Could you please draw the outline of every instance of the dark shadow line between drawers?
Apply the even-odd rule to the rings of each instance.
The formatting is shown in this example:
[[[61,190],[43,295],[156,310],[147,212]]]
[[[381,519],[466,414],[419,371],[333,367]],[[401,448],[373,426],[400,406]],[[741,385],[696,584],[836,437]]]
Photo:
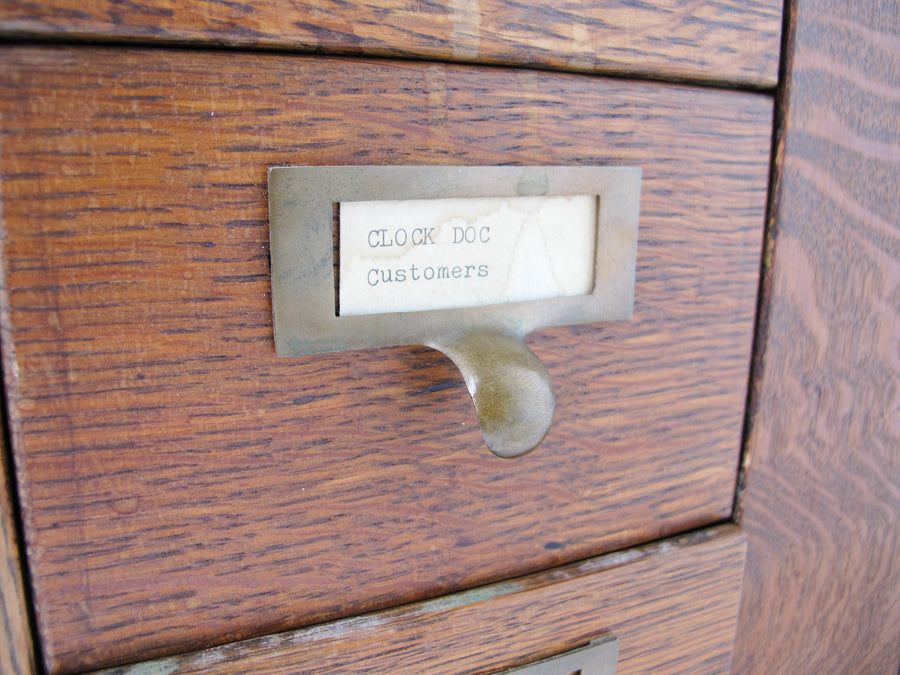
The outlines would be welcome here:
[[[747,485],[751,471],[750,437],[758,416],[759,396],[768,336],[774,269],[773,264],[780,217],[780,195],[783,173],[784,135],[788,113],[788,101],[795,30],[796,0],[785,0],[783,15],[781,54],[779,64],[778,85],[775,91],[775,97],[771,143],[768,194],[759,277],[755,326],[747,390],[745,413],[740,445],[740,459],[737,470],[731,521],[740,526],[742,511],[742,494]]]

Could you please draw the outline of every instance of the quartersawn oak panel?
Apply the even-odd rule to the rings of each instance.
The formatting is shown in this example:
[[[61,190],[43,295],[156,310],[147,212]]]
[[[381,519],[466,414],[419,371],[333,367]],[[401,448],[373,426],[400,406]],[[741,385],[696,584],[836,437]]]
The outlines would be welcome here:
[[[573,561],[730,517],[748,372],[766,188],[772,101],[767,96],[537,72],[223,53],[24,49],[4,52],[2,74],[4,264],[9,292],[5,351],[14,444],[42,645],[51,670],[64,671],[150,657],[374,610]],[[516,461],[494,459],[483,446],[462,378],[442,355],[419,346],[277,360],[272,343],[265,168],[292,163],[501,163],[638,165],[644,172],[635,319],[628,323],[545,330],[529,340],[554,377],[558,400],[555,425],[539,450]]]
[[[748,447],[749,476],[739,501],[749,546],[735,673],[798,672],[896,674],[900,663],[900,364],[897,357],[900,329],[900,199],[900,19],[895,2],[876,0],[847,3],[836,0],[801,0],[792,7],[796,24],[780,162],[781,178],[775,212],[775,243],[767,295],[765,354],[757,376]]]
[[[451,2],[376,0],[316,0],[301,2],[274,2],[270,0],[245,0],[241,2],[154,0],[124,3],[117,0],[6,0],[0,7],[0,34],[12,35],[170,42],[198,41],[245,47],[287,48],[383,56],[399,56],[484,63],[525,64],[581,71],[636,73],[653,77],[695,78],[768,87],[776,85],[780,39],[782,3],[778,0],[697,0],[688,3],[669,0],[646,3],[623,0],[524,3],[516,0],[455,0]]]
[[[723,526],[685,536],[443,598],[283,634],[252,639],[200,652],[107,671],[102,675],[139,675],[153,671],[172,675],[252,673],[258,675],[353,672],[454,674],[464,672],[492,672],[522,665],[579,647],[600,633],[614,633],[619,639],[618,675],[655,673],[695,675],[729,673],[746,540],[734,526]]]

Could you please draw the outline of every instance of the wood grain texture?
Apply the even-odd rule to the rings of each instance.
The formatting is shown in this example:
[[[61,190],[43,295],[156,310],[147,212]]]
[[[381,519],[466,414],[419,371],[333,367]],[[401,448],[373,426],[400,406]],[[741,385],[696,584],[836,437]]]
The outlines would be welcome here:
[[[900,661],[900,348],[900,198],[900,20],[895,3],[871,1],[852,3],[798,0],[794,17],[796,24],[781,157],[782,177],[775,215],[776,233],[771,284],[768,290],[767,336],[749,447],[749,479],[741,497],[742,524],[750,541],[735,671],[742,673],[827,672],[896,675]]]
[[[459,673],[486,673],[516,667],[581,646],[598,634],[614,633],[619,639],[618,673],[715,674],[729,671],[739,600],[745,541],[735,526],[725,526],[678,539],[609,555],[581,563],[431,601],[307,629],[245,641],[198,653],[107,671],[103,675],[138,675],[153,671],[170,675],[251,673],[258,675],[353,672],[454,674]]]
[[[769,87],[776,84],[781,22],[780,0],[658,0],[649,4],[632,0],[520,2],[516,0],[455,0],[451,2],[378,0],[314,0],[310,2],[278,2],[271,0],[245,0],[241,2],[153,0],[123,3],[117,0],[6,0],[0,7],[0,34],[19,37],[50,36],[56,38],[133,40],[164,43],[194,41],[237,46],[329,51],[376,56],[398,56],[497,64],[524,64],[581,71],[637,73],[653,77],[694,78]]]
[[[2,78],[4,265],[9,290],[7,364],[15,455],[21,475],[27,541],[45,658],[52,671],[67,671],[175,652],[369,611],[519,575],[730,518],[754,317],[767,173],[772,100],[763,95],[500,69],[222,53],[27,49],[4,52]],[[555,425],[539,450],[517,461],[494,459],[483,446],[463,381],[446,358],[425,348],[389,349],[277,360],[272,345],[265,167],[292,163],[617,164],[642,166],[644,178],[634,321],[542,331],[529,342],[549,368],[558,395]]]
[[[0,673],[14,675],[25,675],[33,672],[35,667],[22,574],[21,561],[13,513],[11,492],[14,488],[14,483],[7,466],[7,456],[5,444],[0,439]]]

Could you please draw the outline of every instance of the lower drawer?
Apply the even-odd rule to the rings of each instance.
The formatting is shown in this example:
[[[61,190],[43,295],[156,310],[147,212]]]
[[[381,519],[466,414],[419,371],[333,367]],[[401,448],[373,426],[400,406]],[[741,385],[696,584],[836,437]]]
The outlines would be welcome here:
[[[385,673],[490,673],[524,665],[586,644],[595,636],[613,632],[620,642],[617,675],[653,673],[697,675],[729,673],[743,569],[745,539],[734,526],[722,526],[683,537],[603,556],[586,562],[429,601],[298,631],[253,639],[202,652],[106,671],[104,675],[140,675],[148,672],[178,675],[325,673],[362,672]]]

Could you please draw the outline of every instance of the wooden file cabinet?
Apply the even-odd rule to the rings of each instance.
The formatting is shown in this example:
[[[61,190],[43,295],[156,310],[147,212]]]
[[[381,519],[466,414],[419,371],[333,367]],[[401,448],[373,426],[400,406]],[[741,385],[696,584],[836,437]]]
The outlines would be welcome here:
[[[558,19],[578,37],[527,41],[503,7],[411,14],[392,8],[357,7],[359,27],[337,29],[345,14],[320,4],[275,18],[266,2],[227,23],[158,3],[154,20],[139,12],[123,17],[99,1],[76,12],[61,2],[37,12],[13,2],[3,24],[11,37],[98,38],[108,45],[9,44],[0,54],[5,295],[3,342],[14,500],[6,531],[11,543],[19,522],[39,661],[51,672],[75,672],[157,659],[162,672],[494,672],[570,649],[608,631],[620,637],[620,672],[726,672],[731,665],[747,539],[733,522],[754,337],[770,168],[779,8],[730,9],[684,44],[703,11],[658,11],[669,27],[654,26],[645,8],[629,15],[640,29],[626,41],[610,7],[603,49],[591,11]],[[265,169],[287,164],[591,164],[641,166],[643,177],[635,314],[630,322],[542,330],[528,339],[555,379],[558,412],[549,436],[533,454],[514,460],[498,460],[484,448],[462,379],[444,356],[420,346],[276,359],[272,341]],[[206,40],[229,45],[222,51],[183,49]],[[557,15],[534,7],[534,25]],[[14,565],[5,588],[17,589]]]

